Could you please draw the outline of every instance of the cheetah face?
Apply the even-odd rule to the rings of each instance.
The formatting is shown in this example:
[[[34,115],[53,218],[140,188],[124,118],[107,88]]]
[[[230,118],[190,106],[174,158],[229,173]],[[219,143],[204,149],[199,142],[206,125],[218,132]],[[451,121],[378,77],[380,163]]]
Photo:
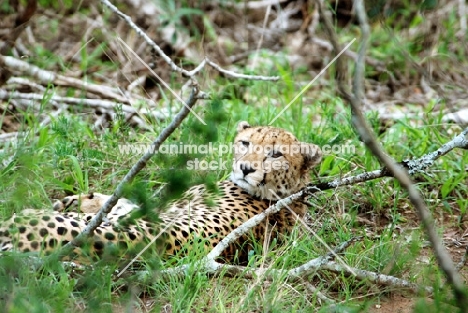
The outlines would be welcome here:
[[[237,129],[238,133],[234,142],[234,153],[235,157],[230,180],[247,191],[251,195],[265,199],[277,200],[298,191],[310,181],[309,171],[321,161],[322,153],[317,145],[299,142],[291,133],[280,128],[268,127],[252,127],[246,122],[240,122]]]

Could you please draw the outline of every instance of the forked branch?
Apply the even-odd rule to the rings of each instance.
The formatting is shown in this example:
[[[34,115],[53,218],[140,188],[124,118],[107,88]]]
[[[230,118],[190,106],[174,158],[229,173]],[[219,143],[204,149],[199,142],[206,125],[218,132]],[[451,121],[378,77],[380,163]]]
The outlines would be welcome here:
[[[353,78],[353,83],[352,94],[349,90],[346,80],[341,78],[347,76],[337,73],[337,77],[338,89],[342,96],[350,105],[352,112],[352,122],[358,134],[368,148],[382,163],[385,167],[400,183],[409,192],[409,198],[416,210],[430,241],[440,267],[445,274],[449,283],[453,289],[459,310],[467,313],[468,309],[468,294],[461,278],[454,265],[452,260],[437,233],[433,219],[425,204],[424,200],[412,182],[406,170],[384,152],[384,150],[377,140],[367,122],[361,109],[364,84],[365,55],[370,35],[369,27],[363,2],[362,0],[354,0],[354,8],[361,27],[362,36],[360,49]],[[331,26],[330,18],[320,0],[317,0],[322,9],[321,18],[326,21],[324,24],[330,37],[330,40],[334,46],[335,53],[340,50],[336,34]],[[342,59],[337,59],[337,68],[346,71],[346,67]],[[461,141],[466,149],[466,133],[465,131]]]

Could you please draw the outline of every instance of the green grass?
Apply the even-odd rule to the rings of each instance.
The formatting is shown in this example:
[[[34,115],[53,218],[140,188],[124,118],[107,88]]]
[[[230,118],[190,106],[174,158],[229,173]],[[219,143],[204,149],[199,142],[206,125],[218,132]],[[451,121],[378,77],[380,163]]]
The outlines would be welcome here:
[[[288,281],[284,276],[278,276],[269,281],[262,279],[232,278],[222,274],[213,278],[192,267],[185,276],[164,280],[157,276],[147,285],[137,284],[131,276],[117,281],[112,276],[117,266],[107,262],[100,262],[88,271],[72,271],[59,261],[39,271],[33,269],[24,255],[11,255],[0,259],[0,297],[5,312],[63,312],[76,311],[103,312],[124,311],[150,303],[149,310],[155,312],[169,308],[174,312],[309,312],[322,306],[316,296],[302,284]],[[0,218],[5,219],[26,208],[50,208],[53,200],[69,194],[92,191],[110,193],[140,156],[120,154],[118,144],[150,143],[170,121],[151,121],[153,129],[148,131],[133,129],[120,117],[112,126],[100,132],[94,130],[82,107],[76,106],[74,114],[59,115],[47,126],[40,126],[34,112],[23,111],[22,129],[27,133],[17,144],[0,146]],[[436,312],[444,309],[451,294],[428,247],[423,242],[427,239],[419,228],[405,191],[392,179],[386,178],[316,194],[312,199],[310,226],[331,248],[355,236],[364,236],[363,240],[350,246],[341,257],[349,266],[404,278],[411,281],[438,287],[432,303],[418,302],[415,312]],[[224,99],[198,103],[194,110],[209,124],[204,127],[192,114],[166,143],[205,143],[209,141],[228,144],[232,141],[236,124],[243,119],[257,125],[266,125],[292,100],[310,78],[303,70],[293,71],[285,65],[284,58],[271,59],[276,69],[265,68],[263,72],[280,73],[282,80],[278,83],[207,78],[203,89]],[[351,125],[349,108],[336,97],[332,85],[319,88],[312,88],[277,119],[273,126],[288,129],[300,139],[321,145],[349,145],[355,147],[355,152],[328,154],[313,175],[313,182],[327,181],[380,168],[380,163],[362,146]],[[126,196],[134,200],[149,198],[146,205],[159,207],[194,184],[215,182],[229,177],[230,164],[226,170],[193,172],[185,168],[187,161],[196,158],[208,161],[231,160],[232,155],[209,155],[173,156],[156,155],[138,176]],[[467,154],[457,150],[443,157],[425,174],[418,175],[419,187],[435,215],[465,215],[468,203],[465,196],[468,191],[466,173]],[[397,121],[379,137],[387,152],[398,161],[421,156],[451,139],[460,129],[456,126],[441,124],[440,117],[429,115],[418,121],[403,119]],[[321,272],[304,278],[329,297],[357,312],[365,310],[382,298],[397,290],[380,287],[335,273]],[[263,251],[263,243],[258,243],[251,258],[251,266],[262,266],[280,269],[289,269],[328,252],[308,230],[300,229],[287,237],[286,244],[270,243],[268,251]],[[194,262],[202,257],[201,246],[193,245],[186,256],[164,261],[153,255],[140,264],[144,269],[157,270]],[[85,71],[92,64],[98,66],[101,74],[115,70],[116,64],[100,60],[101,49],[107,49],[103,44],[94,44],[81,51],[81,63],[76,66]],[[402,67],[405,60],[396,44],[388,42],[379,29],[374,36],[386,44],[376,44],[369,54],[378,59],[395,58],[395,67]],[[50,51],[38,49],[35,64],[47,69],[71,67]],[[188,11],[166,22],[178,25],[183,15],[199,14],[195,11]],[[376,117],[369,114],[369,121],[377,132],[380,126]],[[444,221],[443,227],[457,227],[459,219]],[[40,105],[46,113],[50,107],[46,95]],[[358,216],[376,223],[373,228],[362,223]],[[248,92],[248,103],[243,102],[243,92]],[[420,261],[421,255],[428,255],[426,264]],[[69,95],[78,95],[79,91],[69,89]],[[441,44],[441,49],[449,54],[446,46]],[[98,78],[90,72],[90,80]],[[344,33],[347,39],[353,33]],[[171,105],[180,107],[174,100]]]
[[[100,265],[92,271],[76,275],[65,270],[60,263],[39,273],[29,272],[26,265],[15,269],[9,259],[2,258],[1,275],[8,283],[3,286],[9,312],[20,312],[28,307],[40,311],[60,311],[88,307],[94,312],[111,312],[114,305],[126,306],[142,292],[155,301],[154,313],[168,305],[176,312],[193,311],[205,307],[210,311],[247,312],[259,307],[268,312],[303,311],[318,305],[317,299],[299,284],[292,284],[280,276],[269,282],[223,277],[209,277],[193,268],[184,278],[175,278],[169,281],[157,280],[146,286],[133,286],[131,282],[113,282],[111,278],[113,265]],[[138,157],[122,155],[118,150],[118,144],[147,142],[158,134],[164,122],[151,133],[135,133],[124,125],[98,133],[92,131],[86,121],[79,116],[59,116],[47,127],[40,128],[31,118],[28,127],[40,136],[31,135],[16,147],[5,148],[3,158],[12,160],[1,172],[0,192],[4,195],[1,214],[4,218],[25,207],[50,207],[50,199],[72,193],[93,190],[109,194]],[[388,274],[431,285],[438,270],[432,257],[430,271],[420,266],[417,261],[424,237],[419,230],[406,230],[408,221],[404,218],[405,212],[400,209],[408,204],[406,193],[392,179],[382,179],[322,193],[312,200],[311,214],[315,217],[312,227],[319,236],[332,247],[354,236],[363,235],[365,240],[350,247],[342,257],[347,264],[354,267]],[[333,110],[319,104],[303,105],[306,112],[300,124],[291,125],[288,120],[293,118],[294,108],[277,121],[276,126],[291,130],[298,129],[302,140],[315,142],[321,145],[350,143],[357,146],[356,154],[327,155],[318,173],[321,181],[331,180],[349,172],[353,174],[379,168],[379,164],[363,147],[352,131],[345,108],[337,117]],[[234,125],[245,116],[245,108],[234,101],[223,100],[221,105],[206,103],[195,108],[209,123],[204,127],[191,115],[168,142],[203,143],[207,135],[217,142],[230,142],[234,135]],[[200,173],[183,170],[182,175],[174,175],[172,168],[182,170],[187,159],[174,156],[156,156],[137,178],[147,195],[155,195],[161,186],[172,186],[166,194],[170,197],[177,197],[183,189],[193,184],[202,183],[208,178],[213,181],[225,178],[230,170]],[[408,125],[409,121],[400,121],[390,128],[396,131],[383,142],[388,152],[399,160],[419,156],[432,150],[452,137],[440,127],[437,119],[427,119],[418,127]],[[464,205],[460,194],[466,192],[464,165],[468,158],[457,150],[439,160],[431,170],[442,170],[443,172],[432,171],[427,184],[421,184],[422,191],[439,190],[438,200],[449,205],[429,204],[434,211],[447,210],[452,214],[458,212],[457,204]],[[262,251],[262,243],[258,244],[253,264],[288,269],[326,253],[326,249],[307,231],[303,230],[289,237],[285,246],[272,244],[273,251]],[[352,307],[362,308],[362,302],[348,301],[358,295],[373,294],[369,299],[375,298],[375,287],[352,278],[328,273],[319,273],[313,280],[321,291]],[[356,220],[357,213],[364,213],[388,218],[391,226],[373,230],[370,234]],[[256,117],[251,123],[265,123],[282,108],[270,106],[269,110],[257,110]],[[195,251],[178,260],[177,264],[185,264],[201,258],[201,253]],[[147,269],[164,268],[176,264],[148,260]],[[199,157],[207,160],[230,159],[227,155],[199,155],[188,157]],[[319,113],[323,120],[317,127],[308,122]],[[263,85],[254,83],[252,94],[263,94]],[[51,285],[55,286],[45,294],[40,290]],[[404,230],[401,236],[395,231],[396,227]],[[385,287],[376,294],[389,292]],[[269,85],[267,91],[276,88]]]

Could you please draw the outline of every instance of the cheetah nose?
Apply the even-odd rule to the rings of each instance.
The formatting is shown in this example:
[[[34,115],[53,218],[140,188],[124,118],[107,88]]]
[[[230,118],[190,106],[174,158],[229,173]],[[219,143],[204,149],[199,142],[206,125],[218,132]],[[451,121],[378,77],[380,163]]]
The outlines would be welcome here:
[[[241,167],[242,173],[243,171],[244,176],[246,176],[250,173],[255,172],[255,168],[254,170],[249,164],[242,164]]]

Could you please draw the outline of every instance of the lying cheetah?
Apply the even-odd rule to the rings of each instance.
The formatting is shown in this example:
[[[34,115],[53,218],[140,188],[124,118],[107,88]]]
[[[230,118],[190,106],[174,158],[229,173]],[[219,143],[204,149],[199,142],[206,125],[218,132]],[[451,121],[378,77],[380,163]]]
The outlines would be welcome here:
[[[154,245],[159,251],[163,251],[165,255],[176,255],[186,243],[197,238],[204,238],[207,249],[214,246],[234,229],[253,216],[263,211],[278,200],[298,191],[309,182],[309,171],[321,161],[322,154],[320,148],[313,144],[299,142],[292,134],[282,129],[270,127],[252,127],[246,122],[239,122],[234,144],[235,154],[232,173],[229,180],[218,183],[219,194],[209,194],[204,185],[194,186],[186,192],[183,198],[170,204],[167,210],[159,214],[161,222],[157,224],[140,219],[130,223],[123,223],[131,211],[139,208],[126,199],[120,199],[102,224],[95,231],[89,243],[93,255],[101,256],[106,247],[118,247],[118,252],[138,243],[144,244],[159,234],[162,229],[162,236]],[[12,250],[26,252],[39,252],[50,253],[53,249],[70,241],[82,231],[109,196],[96,193],[92,194],[68,197],[54,204],[55,211],[46,212],[42,211],[28,210],[11,218],[0,226],[0,251]],[[296,222],[296,217],[285,208],[252,230],[255,240],[262,240],[267,225],[275,234],[288,232]],[[250,236],[246,236],[225,250],[222,256],[227,261],[232,262],[236,254],[240,261],[245,260],[248,250]],[[296,203],[289,207],[300,217],[304,216],[307,206],[303,203]],[[75,212],[65,213],[61,211],[79,204],[80,213]],[[207,205],[209,197],[214,205]]]

